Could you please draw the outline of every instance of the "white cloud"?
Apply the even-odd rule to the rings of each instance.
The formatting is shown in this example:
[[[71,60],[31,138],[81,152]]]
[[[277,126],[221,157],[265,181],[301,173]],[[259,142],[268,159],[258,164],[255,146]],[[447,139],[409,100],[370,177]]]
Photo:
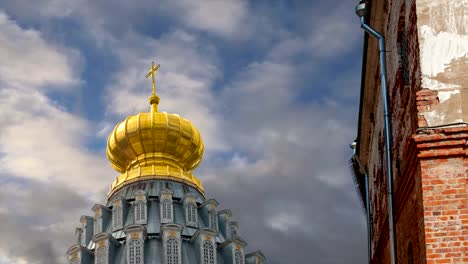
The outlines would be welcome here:
[[[193,35],[180,31],[174,31],[158,39],[153,39],[133,34],[130,38],[138,38],[137,45],[117,48],[117,52],[120,56],[122,67],[114,76],[113,80],[107,88],[108,112],[110,116],[116,115],[121,119],[126,116],[149,110],[148,98],[151,93],[151,81],[144,77],[150,66],[152,58],[162,66],[156,75],[157,92],[161,99],[159,106],[159,111],[165,111],[179,114],[183,117],[189,119],[202,133],[206,148],[212,150],[220,150],[226,147],[225,143],[220,132],[220,118],[214,111],[217,106],[212,89],[213,84],[221,74],[218,68],[216,55],[209,48],[201,47]],[[114,118],[114,122],[120,121]]]
[[[72,64],[72,57],[78,55],[72,50],[68,50],[53,46],[45,41],[42,37],[39,31],[32,29],[23,29],[10,19],[4,13],[0,11],[0,56],[2,59],[0,66],[0,81],[16,88],[27,89],[33,89],[47,85],[49,88],[56,87],[66,88],[78,83]],[[71,56],[63,56],[66,53]]]
[[[311,13],[309,17],[302,22],[310,26],[303,27],[302,32],[291,31],[286,34],[281,34],[277,44],[273,46],[268,55],[271,60],[278,61],[288,61],[298,56],[304,58],[309,58],[313,64],[325,59],[336,58],[346,53],[357,49],[362,39],[362,33],[359,26],[359,19],[352,16],[352,8],[349,2],[343,2],[333,7],[325,6],[319,8],[326,10],[327,15],[319,14],[315,15]]]
[[[5,252],[0,251],[0,264],[9,264],[13,263],[18,264],[27,264],[29,263],[25,260],[21,258],[11,259],[13,258],[8,257]]]
[[[2,3],[4,9],[11,10],[20,15],[32,19],[33,16],[37,18],[63,18],[71,15],[76,9],[85,4],[85,0],[76,0],[72,1],[64,0],[37,0],[33,1],[15,0],[4,0]]]
[[[249,10],[247,2],[243,0],[208,0],[204,1],[188,0],[183,0],[179,1],[170,1],[164,2],[162,8],[170,11],[176,19],[181,19],[187,27],[209,32],[225,37],[232,38],[239,36],[250,30],[245,23],[248,18],[249,20]]]
[[[0,122],[3,124],[0,129],[0,170],[6,174],[48,182],[60,182],[88,192],[97,191],[96,182],[109,183],[110,179],[110,166],[105,163],[103,155],[94,154],[83,147],[88,137],[93,134],[91,125],[87,120],[66,111],[57,103],[50,100],[44,93],[53,89],[65,90],[78,83],[77,71],[72,62],[77,54],[64,47],[57,47],[47,42],[37,30],[23,29],[0,12],[0,56],[6,58],[0,66],[0,104],[2,108],[0,115]]]
[[[0,115],[0,120],[8,125],[0,128],[0,152],[3,154],[0,159],[0,170],[7,174],[49,182],[60,182],[88,192],[99,190],[112,180],[110,167],[105,161],[104,155],[92,153],[83,148],[86,137],[90,136],[92,127],[83,119],[63,111],[56,107],[43,95],[37,92],[24,93],[11,89],[5,89],[0,92],[0,104],[6,108]]]
[[[299,217],[296,213],[297,212],[280,211],[275,215],[270,218],[268,218],[268,220],[267,224],[273,229],[283,232],[287,232],[293,229],[300,227],[301,221]]]

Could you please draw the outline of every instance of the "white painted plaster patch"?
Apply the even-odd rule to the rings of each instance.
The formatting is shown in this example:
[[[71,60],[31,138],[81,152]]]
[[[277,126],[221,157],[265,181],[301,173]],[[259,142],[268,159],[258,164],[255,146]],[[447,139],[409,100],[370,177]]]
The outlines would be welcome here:
[[[439,123],[444,121],[446,116],[442,113],[438,113],[437,111],[429,111],[431,112],[426,112],[423,114],[428,126],[431,126],[439,124]]]
[[[447,84],[439,82],[433,82],[435,81],[430,79],[434,77],[439,73],[443,73],[448,65],[454,60],[468,56],[468,35],[464,35],[448,32],[442,32],[435,34],[433,29],[427,25],[420,26],[421,46],[421,69],[423,77],[422,81],[425,88],[436,89],[453,88],[454,84]]]
[[[430,126],[435,126],[439,125],[448,124],[445,122],[455,123],[459,122],[463,122],[465,121],[461,118],[457,118],[449,120],[446,120],[447,116],[445,112],[437,110],[435,110],[428,112],[424,112],[423,115],[429,127]],[[457,109],[457,113],[461,113],[462,111]]]
[[[440,82],[424,75],[422,78],[422,87],[426,88],[439,90],[444,89],[457,88],[461,88],[461,85],[456,84],[452,84]]]
[[[439,102],[442,103],[449,99],[452,95],[457,94],[461,93],[460,92],[459,90],[454,90],[452,91],[439,91],[438,94]]]

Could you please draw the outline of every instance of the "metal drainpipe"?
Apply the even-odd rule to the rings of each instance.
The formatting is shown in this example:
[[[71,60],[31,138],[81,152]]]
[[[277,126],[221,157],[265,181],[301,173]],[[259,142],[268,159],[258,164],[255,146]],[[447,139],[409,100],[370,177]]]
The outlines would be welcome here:
[[[396,231],[394,217],[394,211],[393,204],[394,200],[393,193],[393,178],[391,145],[392,139],[392,132],[390,118],[390,114],[388,109],[387,82],[385,44],[385,37],[366,23],[365,18],[367,11],[367,4],[365,1],[361,1],[356,8],[356,13],[360,18],[361,28],[374,37],[378,39],[379,43],[380,61],[381,83],[381,90],[383,99],[384,113],[385,150],[386,158],[387,177],[388,183],[387,182],[388,213],[390,245],[391,261],[392,264],[397,264],[397,254]]]

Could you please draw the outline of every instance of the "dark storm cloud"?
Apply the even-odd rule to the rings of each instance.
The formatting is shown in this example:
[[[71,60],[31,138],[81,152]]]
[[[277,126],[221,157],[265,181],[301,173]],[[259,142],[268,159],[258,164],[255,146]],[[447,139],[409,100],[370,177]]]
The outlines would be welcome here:
[[[344,111],[339,111],[334,115],[330,115],[330,109],[312,109],[302,114],[278,113],[273,120],[256,120],[260,127],[271,126],[272,131],[277,131],[279,135],[262,143],[266,145],[262,154],[255,153],[255,158],[246,158],[236,163],[219,163],[205,173],[214,176],[204,181],[208,195],[218,199],[222,207],[230,208],[233,212],[233,219],[239,220],[240,232],[246,240],[250,242],[250,249],[262,249],[273,263],[364,263],[366,258],[365,245],[365,221],[347,165],[347,140],[353,136],[352,126],[346,125],[350,116]],[[297,133],[299,142],[288,142],[287,134]],[[244,134],[242,138],[262,139],[252,130],[249,134]],[[328,127],[327,122],[334,121],[342,125],[335,128]],[[242,133],[240,129],[231,129],[231,134]],[[249,119],[247,114],[242,118]],[[237,125],[242,126],[242,121]]]
[[[233,147],[233,158],[222,160],[213,158],[198,172],[210,197],[217,198],[222,207],[231,208],[235,220],[239,220],[240,232],[250,244],[250,250],[262,249],[269,258],[270,263],[363,263],[366,259],[365,243],[366,237],[364,213],[360,205],[348,166],[350,151],[348,145],[355,137],[357,105],[348,104],[358,97],[358,87],[348,87],[356,95],[328,98],[324,96],[311,99],[303,103],[298,96],[306,90],[314,90],[314,83],[304,84],[294,64],[277,62],[273,59],[252,63],[224,90],[224,108],[233,110],[226,113],[225,131],[230,131],[226,136]],[[343,83],[354,83],[354,74],[346,74],[331,82],[330,88],[339,91]]]
[[[6,175],[0,175],[1,179],[0,186],[0,232],[2,236],[0,243],[0,254],[5,254],[12,260],[21,264],[20,260],[30,263],[47,263],[52,264],[61,263],[68,246],[73,243],[73,227],[78,224],[80,215],[88,212],[91,201],[87,201],[74,191],[61,185],[42,183],[28,179],[13,178]]]

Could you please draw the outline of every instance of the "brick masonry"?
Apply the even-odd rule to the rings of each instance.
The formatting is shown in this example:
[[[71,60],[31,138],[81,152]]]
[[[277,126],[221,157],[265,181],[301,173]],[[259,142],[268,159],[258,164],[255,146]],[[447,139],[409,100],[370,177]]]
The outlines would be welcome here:
[[[434,130],[427,130],[420,134],[414,136],[417,146],[421,166],[422,196],[424,215],[424,228],[427,263],[468,263],[468,184],[467,180],[468,164],[467,153],[468,127],[459,127]]]
[[[467,32],[460,24],[468,18],[461,18],[459,0],[393,0],[379,1],[372,1],[369,24],[386,36],[388,83],[392,120],[393,143],[392,147],[395,193],[395,214],[399,263],[468,263],[468,149],[468,126],[462,123],[468,121],[466,82],[468,69],[460,69],[460,61],[467,62],[459,51],[458,58],[453,58],[442,52],[433,51],[438,60],[430,60],[426,53],[435,45],[460,45],[458,36],[466,36]],[[358,154],[369,175],[372,220],[371,237],[372,263],[390,263],[387,203],[387,179],[385,174],[383,112],[380,91],[378,41],[369,37],[365,58],[366,70],[363,82],[358,141]],[[445,68],[439,67],[444,58],[448,60]],[[402,67],[406,59],[408,68]],[[410,79],[405,81],[405,73]],[[456,122],[457,126],[447,126]],[[405,43],[403,52],[401,42]]]

